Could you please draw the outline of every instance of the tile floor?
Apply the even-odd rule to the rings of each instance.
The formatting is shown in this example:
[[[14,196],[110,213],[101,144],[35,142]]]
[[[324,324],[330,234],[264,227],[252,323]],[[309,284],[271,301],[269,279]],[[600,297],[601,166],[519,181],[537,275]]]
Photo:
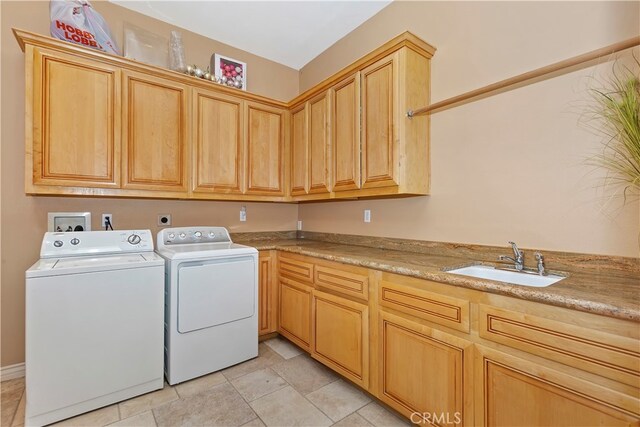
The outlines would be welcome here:
[[[259,344],[259,357],[218,372],[174,386],[165,385],[163,389],[140,396],[60,422],[60,426],[266,426],[284,427],[289,426],[406,426],[411,424],[389,411],[358,389],[284,339],[275,338]],[[1,426],[14,427],[23,425],[25,398],[23,378],[1,382]]]

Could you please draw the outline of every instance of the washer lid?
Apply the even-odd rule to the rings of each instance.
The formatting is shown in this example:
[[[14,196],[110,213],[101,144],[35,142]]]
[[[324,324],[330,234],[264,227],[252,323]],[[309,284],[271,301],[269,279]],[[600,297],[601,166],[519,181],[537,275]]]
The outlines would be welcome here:
[[[257,249],[253,247],[232,243],[203,243],[199,244],[193,244],[166,246],[157,248],[157,253],[170,260],[179,259],[214,258],[258,253]]]
[[[85,256],[41,259],[26,271],[26,278],[86,273],[93,272],[119,270],[164,265],[164,259],[153,252],[94,256]]]

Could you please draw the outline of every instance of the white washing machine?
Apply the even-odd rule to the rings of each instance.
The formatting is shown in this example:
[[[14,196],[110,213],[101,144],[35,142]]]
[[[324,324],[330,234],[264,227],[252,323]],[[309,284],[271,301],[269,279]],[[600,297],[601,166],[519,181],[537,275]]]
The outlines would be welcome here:
[[[45,233],[41,249],[41,259],[26,271],[26,425],[44,425],[158,389],[163,388],[163,348],[164,260],[153,252],[153,236],[149,230],[136,231],[104,231]]]
[[[185,227],[163,229],[157,235],[157,253],[166,259],[165,287],[165,373],[169,384],[175,384],[219,370],[257,356],[258,352],[258,251],[254,248],[233,243],[227,230],[222,227]]]

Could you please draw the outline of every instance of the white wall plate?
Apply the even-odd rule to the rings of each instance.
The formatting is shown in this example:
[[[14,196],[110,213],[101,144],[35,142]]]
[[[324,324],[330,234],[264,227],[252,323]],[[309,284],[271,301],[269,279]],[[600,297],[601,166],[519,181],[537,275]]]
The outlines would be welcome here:
[[[91,212],[50,212],[48,215],[48,231],[53,232],[80,231],[91,231]]]

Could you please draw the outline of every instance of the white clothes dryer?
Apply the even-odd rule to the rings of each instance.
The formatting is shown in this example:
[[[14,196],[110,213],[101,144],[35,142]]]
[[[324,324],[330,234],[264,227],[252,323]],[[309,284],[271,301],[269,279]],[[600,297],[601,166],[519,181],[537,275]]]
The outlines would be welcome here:
[[[166,260],[165,269],[165,372],[167,380],[172,385],[219,370],[258,356],[258,251],[254,248],[233,243],[227,230],[222,227],[184,227],[164,229],[157,234],[157,253]]]

